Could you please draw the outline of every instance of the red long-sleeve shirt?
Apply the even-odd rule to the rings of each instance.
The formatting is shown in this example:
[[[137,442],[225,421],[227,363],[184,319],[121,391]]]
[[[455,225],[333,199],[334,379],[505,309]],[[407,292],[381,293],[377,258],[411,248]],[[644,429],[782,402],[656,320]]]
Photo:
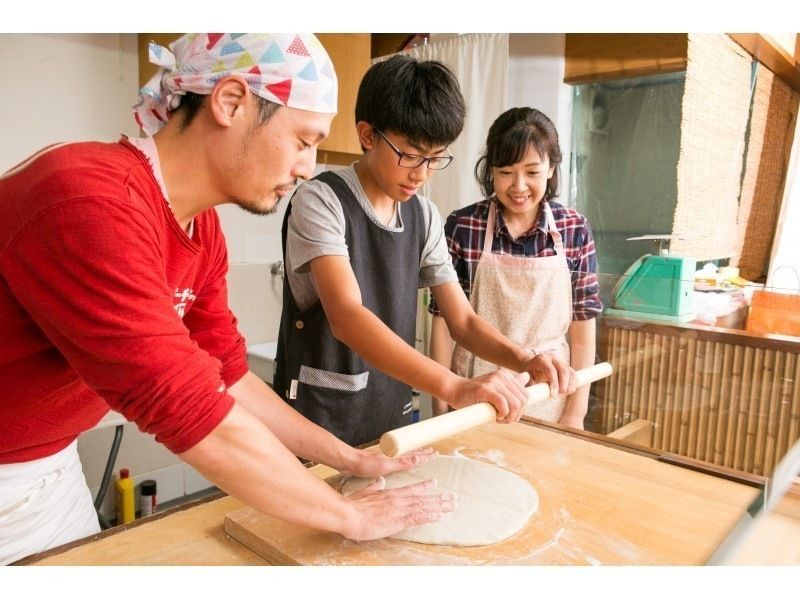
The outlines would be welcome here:
[[[186,451],[212,431],[232,408],[234,399],[224,390],[247,372],[245,342],[227,305],[225,241],[214,209],[196,216],[191,240],[175,220],[145,158],[125,140],[118,143],[76,143],[47,148],[0,177],[0,463],[22,462],[47,456],[62,449],[114,408],[176,453]]]

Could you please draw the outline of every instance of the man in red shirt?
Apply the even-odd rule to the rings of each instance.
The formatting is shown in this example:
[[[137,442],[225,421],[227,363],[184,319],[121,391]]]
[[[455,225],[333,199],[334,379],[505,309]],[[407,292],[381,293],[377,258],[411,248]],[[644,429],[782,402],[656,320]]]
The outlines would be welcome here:
[[[137,121],[151,137],[114,143],[74,143],[48,147],[0,177],[0,378],[3,382],[0,421],[0,564],[97,532],[97,522],[76,451],[76,436],[94,426],[111,407],[122,413],[221,488],[252,506],[282,519],[360,539],[382,538],[409,526],[434,521],[455,507],[451,495],[425,495],[430,481],[398,490],[379,490],[379,484],[346,499],[301,466],[295,455],[362,476],[378,476],[431,459],[430,450],[392,459],[351,448],[289,407],[246,367],[245,344],[227,304],[225,243],[214,206],[230,202],[257,214],[270,213],[297,180],[312,176],[318,144],[327,136],[336,110],[337,80],[328,56],[313,34],[189,34],[165,48],[151,44],[151,60],[163,68],[142,91],[135,109]]]

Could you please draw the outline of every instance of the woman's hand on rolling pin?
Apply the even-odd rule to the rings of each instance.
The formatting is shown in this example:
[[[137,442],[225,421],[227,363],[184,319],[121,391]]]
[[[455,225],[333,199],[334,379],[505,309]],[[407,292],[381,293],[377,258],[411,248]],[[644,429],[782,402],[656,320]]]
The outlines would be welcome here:
[[[436,484],[432,479],[396,489],[385,490],[385,480],[380,476],[367,487],[349,496],[348,500],[353,508],[351,516],[345,520],[341,534],[350,539],[359,541],[384,538],[409,527],[430,523],[439,520],[444,514],[457,508],[456,496],[450,493],[425,494]]]
[[[388,457],[379,452],[359,450],[354,450],[349,458],[346,466],[339,470],[344,474],[368,478],[382,476],[396,471],[407,470],[427,462],[437,457],[439,453],[429,446],[397,457]]]
[[[527,363],[524,371],[530,374],[531,379],[531,383],[546,383],[550,385],[552,396],[570,394],[574,392],[576,388],[576,375],[574,369],[569,366],[569,364],[560,358],[550,353],[539,353],[530,358]]]
[[[523,413],[527,398],[527,393],[524,388],[530,376],[526,373],[517,374],[504,369],[500,369],[485,375],[472,378],[458,378],[448,396],[444,397],[447,403],[456,409],[483,402],[489,402],[497,411],[497,423],[512,423],[518,421]]]

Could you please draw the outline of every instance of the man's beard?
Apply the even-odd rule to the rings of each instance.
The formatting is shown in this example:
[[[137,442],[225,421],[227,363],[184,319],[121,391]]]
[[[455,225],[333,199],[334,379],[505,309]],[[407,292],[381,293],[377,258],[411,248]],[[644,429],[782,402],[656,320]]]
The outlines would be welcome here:
[[[283,198],[277,197],[271,208],[263,208],[253,202],[237,201],[236,203],[240,208],[249,213],[259,216],[265,216],[274,214],[277,212]]]

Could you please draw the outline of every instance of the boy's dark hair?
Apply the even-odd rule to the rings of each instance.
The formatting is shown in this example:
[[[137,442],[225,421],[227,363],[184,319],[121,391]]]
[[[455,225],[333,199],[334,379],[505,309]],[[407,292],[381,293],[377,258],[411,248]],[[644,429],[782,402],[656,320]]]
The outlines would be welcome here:
[[[557,131],[551,120],[542,112],[533,108],[524,107],[509,109],[498,117],[491,126],[487,136],[485,152],[476,163],[475,174],[477,181],[485,197],[491,196],[494,192],[491,168],[513,165],[523,159],[529,147],[533,146],[542,157],[547,156],[554,171],[552,177],[548,180],[543,200],[548,201],[558,195],[559,177],[559,166],[562,160]]]
[[[369,67],[359,86],[355,110],[355,122],[365,121],[383,132],[392,132],[406,137],[410,142],[426,146],[450,145],[462,132],[466,110],[464,101],[457,78],[446,66],[436,61],[419,61],[407,55],[399,54]]]
[[[208,96],[191,92],[187,92],[182,99],[180,104],[176,110],[184,115],[180,127],[182,131],[188,126],[197,114]],[[259,117],[257,123],[259,126],[265,124],[274,113],[276,112],[280,105],[260,97],[256,96],[259,108]]]

